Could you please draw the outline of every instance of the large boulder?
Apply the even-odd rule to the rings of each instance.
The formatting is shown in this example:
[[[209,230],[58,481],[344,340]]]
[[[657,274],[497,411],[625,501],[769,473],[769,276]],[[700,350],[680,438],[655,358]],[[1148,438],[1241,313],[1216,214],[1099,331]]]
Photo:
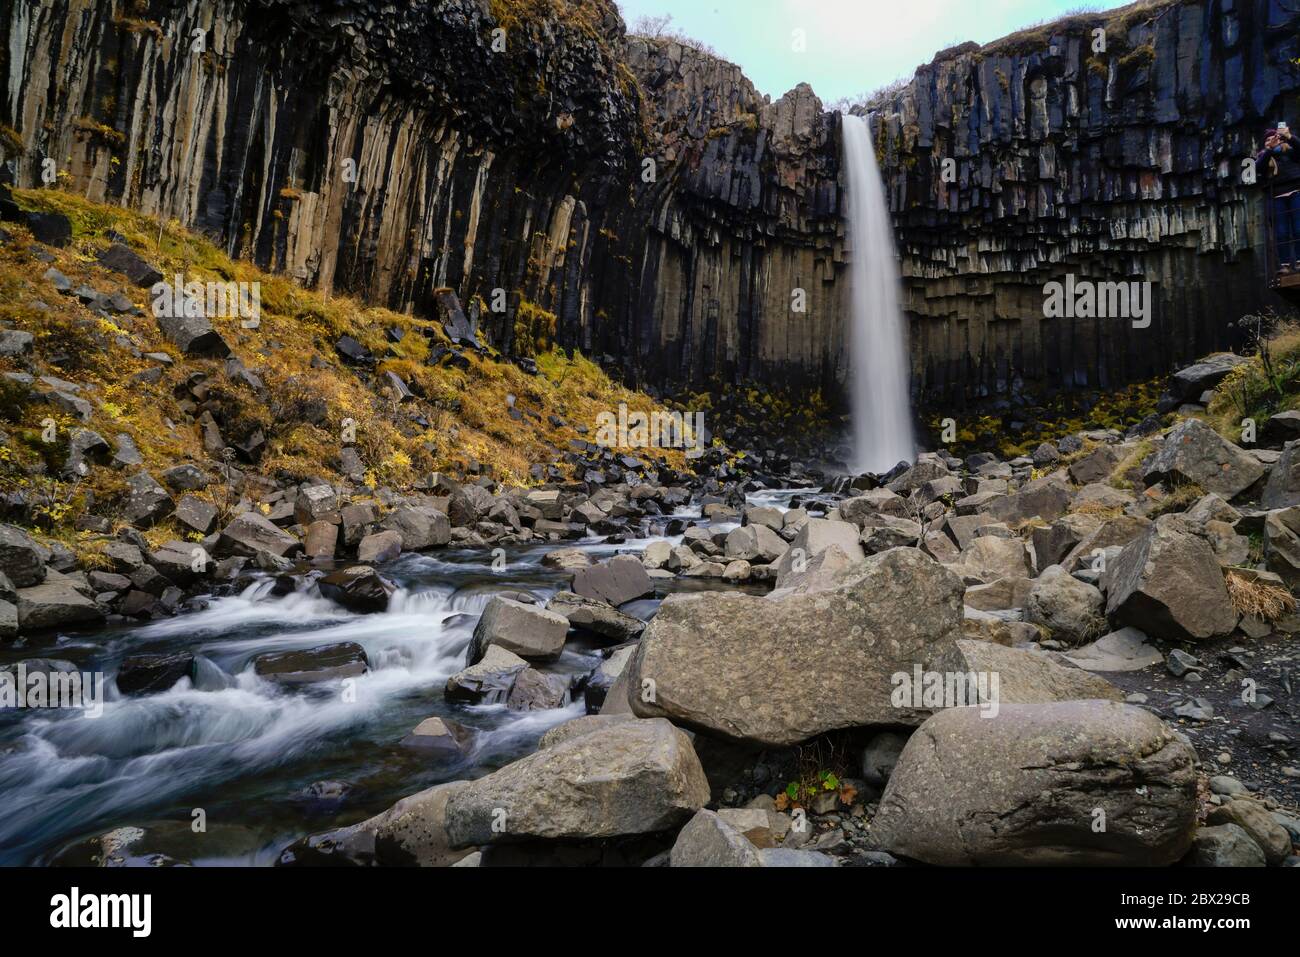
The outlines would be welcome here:
[[[397,587],[369,566],[357,565],[334,572],[321,578],[317,583],[321,595],[353,611],[361,613],[377,613],[387,610],[391,597],[397,592]]]
[[[859,541],[861,532],[857,525],[847,522],[822,519],[808,519],[799,529],[789,547],[777,563],[777,590],[781,591],[798,586],[799,579],[806,574],[811,564],[822,556],[829,549],[838,548],[851,563],[858,563],[866,556]]]
[[[987,583],[1004,578],[1021,578],[1030,576],[1032,572],[1030,557],[1024,542],[1017,538],[1005,538],[986,535],[973,539],[962,551],[958,562],[952,566],[954,571],[965,578]]]
[[[1235,368],[1250,362],[1248,358],[1228,353],[1219,353],[1207,357],[1191,366],[1176,372],[1170,379],[1167,391],[1160,399],[1160,411],[1170,411],[1186,403],[1198,403],[1205,392],[1214,388]]]
[[[487,604],[474,631],[467,652],[467,665],[473,665],[481,661],[490,645],[499,646],[527,660],[554,660],[563,650],[570,622],[564,616],[542,608],[494,595]]]
[[[40,547],[24,530],[10,524],[0,524],[0,574],[7,576],[14,586],[25,587],[39,584],[44,580],[46,573],[43,557]]]
[[[398,532],[401,536],[403,549],[407,551],[418,551],[447,544],[451,538],[451,525],[447,515],[430,506],[401,506],[388,513],[380,524],[386,529]]]
[[[1261,497],[1261,506],[1266,509],[1275,510],[1300,505],[1300,442],[1290,442],[1284,448],[1277,462],[1272,466]]]
[[[547,610],[564,616],[572,628],[618,642],[633,640],[643,632],[646,624],[638,619],[620,612],[608,604],[568,592],[560,592],[551,598],[546,605]]]
[[[891,704],[892,676],[920,664],[924,669],[945,644],[961,636],[962,584],[956,576],[917,549],[897,549],[867,559],[842,572],[827,589],[790,595],[778,600],[731,593],[671,594],[647,628],[627,673],[630,706],[638,715],[660,716],[725,737],[771,746],[792,745],[837,728],[877,724],[917,724],[925,714]]]
[[[1004,705],[995,719],[985,720],[978,708],[951,708],[932,717],[912,736],[890,778],[871,831],[879,846],[893,854],[935,865],[1168,865],[1181,858],[1190,845],[1198,817],[1194,750],[1149,711],[1109,701],[1069,701],[1054,704]]]
[[[224,358],[230,354],[230,348],[208,319],[192,308],[176,310],[155,310],[155,318],[163,334],[187,356]],[[159,283],[151,291],[156,297],[161,289],[170,294],[171,288],[164,283]],[[193,301],[186,299],[187,306]]]
[[[759,524],[754,524],[735,528],[727,536],[725,540],[724,554],[728,560],[740,560],[768,564],[780,558],[790,546],[785,540],[768,526]]]
[[[713,811],[702,809],[679,832],[670,853],[670,867],[762,867],[763,863],[758,848],[739,831],[729,824]]]
[[[1108,598],[1107,613],[1118,623],[1135,627],[1147,634],[1171,640],[1201,639],[1230,633],[1236,625],[1238,617],[1230,602],[1222,570],[1210,546],[1202,539],[1178,530],[1170,522],[1159,522],[1148,529],[1146,533],[1126,546],[1108,566],[1103,579]]]
[[[1226,499],[1231,499],[1258,481],[1265,474],[1265,467],[1252,455],[1222,438],[1209,426],[1199,419],[1186,419],[1167,434],[1161,448],[1144,464],[1144,478],[1148,485],[1161,481],[1177,484],[1192,483],[1207,492],[1215,493]]]
[[[256,675],[282,685],[292,686],[310,684],[359,676],[368,671],[368,659],[361,645],[348,641],[291,651],[262,653],[252,660]]]
[[[122,507],[123,516],[128,523],[140,528],[148,528],[172,514],[174,507],[173,501],[165,488],[160,484],[147,472],[140,472],[130,478],[127,483],[127,492]]]
[[[493,704],[505,702],[518,676],[528,668],[527,662],[514,653],[495,645],[489,645],[480,660],[450,677],[445,685],[445,698],[452,702]]]
[[[1026,620],[1049,629],[1057,639],[1073,644],[1084,643],[1104,633],[1106,622],[1103,612],[1105,599],[1097,588],[1075,578],[1057,564],[1045,569],[1030,590],[1025,609]]]
[[[218,547],[224,554],[254,557],[261,551],[279,557],[285,557],[301,548],[297,538],[278,527],[260,513],[249,511],[238,516],[221,531]]]
[[[580,596],[603,602],[616,607],[625,603],[654,594],[654,584],[640,561],[632,555],[619,555],[606,561],[590,566],[574,568],[572,591]]]
[[[71,626],[96,624],[104,620],[104,610],[92,600],[78,591],[72,580],[51,571],[40,585],[17,589],[16,601],[18,630],[25,634],[32,632]]]
[[[447,831],[451,847],[534,840],[597,839],[665,831],[683,822],[710,800],[709,785],[688,736],[665,720],[620,722],[560,741],[465,785],[449,797],[446,809]]]
[[[933,671],[938,674],[976,676],[976,681],[965,681],[966,701],[945,702],[943,706],[983,705],[1000,707],[1005,704],[1035,704],[1090,699],[1122,700],[1123,694],[1107,681],[1079,668],[1058,664],[1045,653],[1004,646],[985,641],[963,639],[957,641],[933,663]]]

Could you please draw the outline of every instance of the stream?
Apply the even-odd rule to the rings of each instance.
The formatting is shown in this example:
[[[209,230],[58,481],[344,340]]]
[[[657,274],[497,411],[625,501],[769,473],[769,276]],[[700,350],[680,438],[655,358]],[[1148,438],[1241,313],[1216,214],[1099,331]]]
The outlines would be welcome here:
[[[546,729],[587,712],[581,695],[564,709],[512,712],[503,705],[452,705],[444,700],[444,682],[464,667],[464,653],[480,613],[494,593],[523,591],[542,603],[568,585],[568,573],[542,565],[543,556],[557,548],[581,548],[597,560],[623,552],[638,554],[654,539],[632,539],[615,545],[592,539],[506,549],[505,569],[493,570],[491,550],[451,550],[402,556],[379,570],[400,587],[384,614],[357,615],[309,590],[276,596],[272,579],[257,580],[238,595],[212,598],[206,609],[151,623],[67,635],[0,651],[0,665],[36,656],[70,660],[81,670],[105,673],[105,707],[99,718],[53,709],[0,712],[0,865],[89,863],[86,841],[120,826],[144,827],[149,849],[198,865],[270,865],[294,839],[377,814],[407,795],[439,783],[487,773],[531,752]],[[357,641],[366,651],[371,670],[354,681],[355,700],[345,700],[337,681],[302,689],[284,689],[254,675],[250,661],[260,653],[308,648],[339,641]],[[122,660],[130,655],[182,651],[200,656],[197,680],[183,679],[167,692],[141,697],[118,696],[113,679]],[[436,758],[398,743],[421,721],[432,716],[451,717],[479,732],[470,753],[458,761]],[[718,579],[658,579],[656,596],[621,606],[626,613],[649,621],[668,592],[726,587]],[[583,675],[601,663],[600,644],[571,636],[561,657],[544,671]],[[752,493],[748,504],[785,507],[805,488]],[[682,508],[675,514],[705,525],[697,510]],[[207,829],[197,834],[191,824],[200,808]],[[338,782],[343,787],[309,792],[317,782]]]

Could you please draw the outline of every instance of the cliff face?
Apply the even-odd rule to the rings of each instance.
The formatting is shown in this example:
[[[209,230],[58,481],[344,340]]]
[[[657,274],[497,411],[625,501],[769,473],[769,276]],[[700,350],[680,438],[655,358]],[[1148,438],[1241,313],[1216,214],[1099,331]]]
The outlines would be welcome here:
[[[524,354],[541,331],[619,366],[639,386],[704,385],[753,379],[771,388],[838,390],[847,372],[847,292],[838,121],[805,85],[769,102],[731,65],[673,42],[630,39],[609,0],[455,0],[407,5],[345,0],[308,6],[286,0],[21,0],[0,23],[0,118],[22,144],[8,153],[20,185],[39,185],[43,159],[56,160],[70,189],[197,227],[235,253],[320,288],[350,291],[392,308],[434,314],[436,289],[455,288],[494,346]],[[941,56],[877,113],[875,126],[896,217],[912,328],[913,388],[918,397],[951,404],[1003,393],[1107,385],[1153,373],[1233,340],[1232,320],[1267,302],[1254,249],[1261,235],[1258,189],[1237,186],[1238,164],[1300,87],[1295,15],[1266,0],[1191,0],[1129,17],[1084,16],[1051,31]],[[1042,284],[1069,274],[1151,280],[1156,285],[1154,322],[1144,331],[1115,320],[1044,320]],[[1105,55],[1089,49],[1093,20],[1114,36]],[[957,182],[942,181],[942,159],[957,159]]]

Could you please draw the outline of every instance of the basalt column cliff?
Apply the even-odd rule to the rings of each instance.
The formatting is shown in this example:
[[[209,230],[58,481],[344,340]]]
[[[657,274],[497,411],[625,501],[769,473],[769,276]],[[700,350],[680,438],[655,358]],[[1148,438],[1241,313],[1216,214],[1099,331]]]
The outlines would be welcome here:
[[[760,380],[766,387],[840,394],[848,371],[848,299],[839,120],[803,85],[772,102],[756,92],[737,67],[674,42],[632,38],[607,0],[460,0],[402,5],[343,0],[309,6],[280,0],[198,0],[192,3],[19,0],[0,23],[1,147],[20,185],[39,185],[50,160],[68,187],[197,227],[236,252],[318,288],[352,291],[389,306],[436,314],[438,289],[454,289],[493,346],[523,356],[540,336],[603,358],[645,387]],[[1259,187],[1240,185],[1240,160],[1256,150],[1263,127],[1296,103],[1299,18],[1274,3],[1204,0],[1081,17],[989,46],[945,52],[874,113],[903,259],[914,393],[952,403],[1008,393],[1115,384],[1165,370],[1176,362],[1233,342],[1240,314],[1271,304],[1254,251],[1262,235]],[[1155,295],[1153,327],[1141,332],[1114,320],[1044,320],[1042,283],[1071,274],[1152,281]],[[1107,30],[1107,53],[1093,53],[1093,29]],[[956,183],[942,177],[943,159],[957,160]]]

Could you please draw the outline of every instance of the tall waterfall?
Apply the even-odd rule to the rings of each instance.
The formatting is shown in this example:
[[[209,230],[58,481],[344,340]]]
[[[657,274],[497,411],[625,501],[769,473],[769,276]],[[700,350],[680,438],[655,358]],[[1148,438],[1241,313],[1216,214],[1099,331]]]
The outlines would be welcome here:
[[[909,367],[906,343],[906,320],[899,302],[899,279],[893,231],[882,180],[865,118],[843,115],[844,160],[848,175],[848,228],[852,247],[850,264],[852,389],[855,471],[885,472],[901,461],[915,459],[915,448],[909,396]]]

